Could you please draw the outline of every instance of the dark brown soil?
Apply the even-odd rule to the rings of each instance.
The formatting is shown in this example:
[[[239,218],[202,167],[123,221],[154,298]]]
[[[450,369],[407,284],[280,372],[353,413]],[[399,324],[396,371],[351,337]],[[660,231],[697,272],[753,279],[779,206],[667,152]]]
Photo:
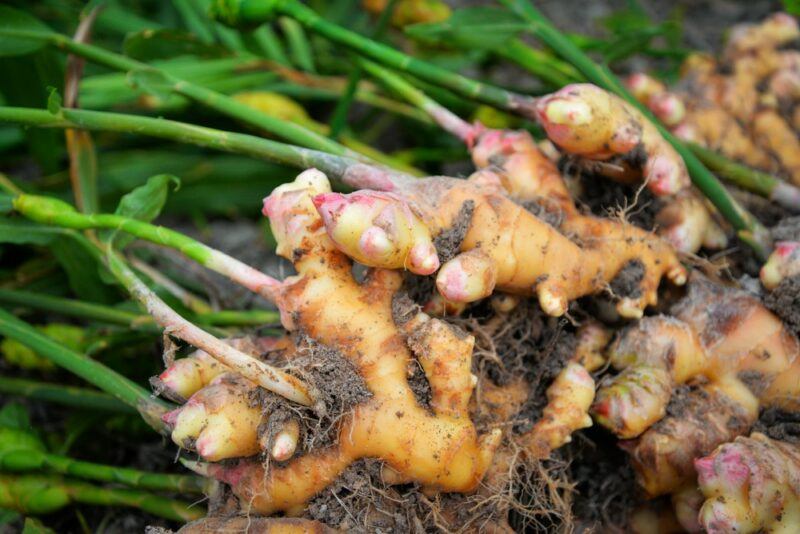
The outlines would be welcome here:
[[[586,172],[579,172],[568,163],[561,165],[562,173],[566,175],[578,173],[580,189],[580,194],[576,200],[591,213],[597,216],[606,216],[624,213],[626,220],[645,230],[653,230],[656,225],[655,219],[656,215],[663,205],[661,201],[651,193],[649,189],[617,183],[602,176]]]
[[[312,384],[319,391],[317,407],[309,408],[300,407],[276,395],[259,389],[257,402],[263,407],[264,413],[270,414],[268,419],[260,429],[260,434],[267,433],[267,439],[278,430],[281,424],[289,418],[299,418],[301,425],[301,432],[304,451],[334,443],[338,438],[338,424],[343,416],[349,412],[357,405],[368,400],[372,395],[358,371],[339,351],[324,345],[304,334],[296,334],[294,338],[298,353],[291,361],[292,368]]]
[[[389,487],[384,484],[381,477],[382,464],[379,460],[363,459],[354,463],[339,476],[336,481],[322,492],[309,503],[306,515],[331,527],[347,532],[364,533],[425,532],[418,514],[416,492],[412,486]]]
[[[763,300],[766,306],[782,319],[783,321],[795,335],[800,336],[800,274],[782,281],[777,288],[763,296]]]
[[[468,230],[472,220],[472,215],[475,207],[473,201],[469,200],[463,203],[451,227],[439,233],[434,239],[434,245],[437,251],[440,261],[442,264],[456,256],[460,250],[461,244]]]
[[[628,517],[642,500],[637,488],[634,473],[628,461],[627,455],[617,445],[615,437],[596,427],[576,433],[572,442],[555,453],[569,461],[568,476],[575,486],[572,496],[572,509],[579,532],[619,532],[628,522]]]
[[[641,288],[641,283],[644,277],[645,271],[644,266],[640,260],[630,260],[614,278],[609,285],[613,296],[621,298],[627,297],[634,298],[640,297],[642,293]]]
[[[753,427],[753,431],[761,432],[774,439],[791,442],[800,445],[800,413],[795,413],[786,411],[776,408],[769,408],[761,412],[759,419]]]

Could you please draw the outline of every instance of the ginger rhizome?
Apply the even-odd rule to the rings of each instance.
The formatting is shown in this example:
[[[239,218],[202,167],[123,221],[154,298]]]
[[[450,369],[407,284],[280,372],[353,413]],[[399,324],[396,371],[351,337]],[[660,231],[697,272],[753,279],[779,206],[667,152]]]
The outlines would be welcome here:
[[[667,195],[674,194],[688,187],[690,183],[688,172],[680,156],[641,112],[620,98],[591,84],[573,84],[539,100],[536,107],[538,116],[550,139],[565,152],[591,159],[607,160],[617,156],[643,157],[644,161],[643,175],[649,188],[657,195]]]
[[[766,532],[793,532],[800,523],[800,447],[797,442],[780,441],[757,432],[747,437],[739,436],[733,442],[719,446],[711,455],[695,460],[701,494],[698,523],[707,532],[730,532],[743,533]]]
[[[784,47],[800,37],[800,30],[795,18],[779,12],[759,24],[740,25],[731,30],[729,39],[719,59],[699,54],[690,55],[683,65],[680,82],[672,89],[643,74],[632,75],[627,81],[628,87],[637,99],[648,106],[680,138],[706,146],[744,164],[782,176],[800,186],[800,143],[797,133],[800,129],[795,111],[800,100],[800,53]]]
[[[660,235],[669,241],[679,252],[695,253],[703,246],[710,249],[725,248],[727,239],[716,211],[690,184],[688,172],[680,156],[642,113],[617,96],[590,84],[573,84],[540,100],[537,105],[537,112],[550,140],[566,154],[607,163],[591,167],[599,173],[622,183],[636,183],[642,179],[652,193],[661,198],[663,205],[656,217],[656,224]],[[661,95],[657,92],[658,82],[640,75],[635,81],[634,92],[650,103],[659,117],[675,123],[684,115],[680,100],[673,97],[654,102],[650,94]]]
[[[656,303],[659,282],[663,276],[678,284],[685,282],[685,270],[670,247],[653,235],[620,221],[583,216],[578,213],[556,168],[541,153],[527,134],[491,131],[479,137],[474,156],[479,167],[494,161],[506,160],[497,168],[492,167],[479,171],[467,180],[439,177],[393,183],[388,191],[361,190],[347,195],[332,193],[316,196],[314,202],[334,243],[349,256],[364,264],[376,267],[408,270],[416,274],[427,275],[436,272],[441,261],[434,246],[435,239],[448,229],[461,225],[465,230],[459,249],[438,270],[436,284],[441,295],[450,302],[472,302],[485,297],[494,289],[523,296],[536,295],[543,310],[550,315],[564,315],[571,300],[602,291],[626,265],[635,262],[642,266],[643,274],[638,290],[618,302],[619,313],[627,317],[639,317],[646,306]],[[538,217],[516,202],[541,201],[542,209],[555,212],[555,224],[548,224],[546,216]]]
[[[203,351],[171,364],[157,382],[175,398],[188,397],[186,404],[165,416],[175,442],[212,462],[263,454],[269,462],[245,459],[230,463],[186,463],[193,469],[228,483],[246,509],[262,515],[281,511],[296,515],[359,458],[375,458],[384,461],[382,476],[386,484],[417,483],[427,492],[471,493],[480,487],[506,487],[519,459],[538,460],[570,440],[573,432],[592,424],[588,413],[596,388],[589,371],[601,365],[598,339],[608,342],[604,329],[587,328],[574,352],[546,390],[547,402],[538,421],[525,431],[519,433],[503,426],[518,413],[528,395],[527,382],[520,377],[503,387],[484,380],[477,406],[472,396],[479,380],[473,372],[473,337],[421,311],[418,305],[399,296],[403,275],[397,270],[371,269],[362,283],[353,278],[352,263],[330,238],[318,209],[318,199],[332,194],[325,175],[313,169],[300,175],[295,182],[278,187],[264,202],[280,252],[293,261],[298,274],[286,280],[274,293],[285,327],[337,352],[351,366],[346,370],[361,379],[367,394],[340,416],[333,441],[310,446],[302,436],[299,415],[288,411],[276,422],[269,408],[279,405],[259,402],[255,384],[215,367]],[[245,353],[278,352],[290,368],[302,352],[291,338],[275,340],[241,340],[236,343]],[[431,389],[427,406],[421,404],[409,383],[409,368],[419,365]],[[473,422],[473,409],[487,411],[497,423],[479,432]],[[498,300],[499,320],[520,301],[511,298]]]
[[[759,409],[774,407],[797,410],[800,391],[800,344],[777,317],[767,310],[755,296],[696,277],[690,282],[688,294],[672,308],[672,316],[649,316],[622,331],[607,351],[609,362],[621,373],[601,383],[592,410],[595,420],[625,440],[622,445],[629,452],[639,482],[648,494],[653,496],[673,492],[692,479],[694,473],[693,462],[719,445],[747,432],[758,417]]]

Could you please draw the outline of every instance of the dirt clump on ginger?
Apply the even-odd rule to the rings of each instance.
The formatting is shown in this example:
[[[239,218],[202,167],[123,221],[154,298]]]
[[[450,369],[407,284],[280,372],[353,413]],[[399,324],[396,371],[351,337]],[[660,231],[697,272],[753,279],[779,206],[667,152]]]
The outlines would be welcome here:
[[[753,427],[753,431],[762,433],[773,439],[790,442],[800,445],[800,414],[772,407],[762,411],[758,420]]]
[[[795,335],[800,336],[800,276],[794,276],[784,280],[778,285],[776,289],[764,295],[763,300],[766,306],[783,320],[783,321]]]
[[[291,360],[293,368],[307,380],[314,385],[319,393],[319,409],[306,408],[287,401],[283,398],[259,388],[252,393],[259,397],[253,401],[258,403],[269,417],[259,430],[259,435],[269,443],[282,427],[283,423],[294,418],[299,418],[304,451],[334,443],[338,438],[338,422],[357,405],[368,400],[372,395],[354,366],[338,351],[322,344],[305,334],[299,333],[294,336],[297,353]]]
[[[610,289],[613,296],[620,297],[639,297],[641,294],[641,284],[644,274],[644,267],[640,261],[636,260],[631,260],[610,283]]]
[[[467,200],[462,205],[451,226],[441,232],[433,238],[433,244],[440,260],[443,264],[456,256],[460,251],[462,243],[469,229],[475,207],[475,203],[471,200]]]

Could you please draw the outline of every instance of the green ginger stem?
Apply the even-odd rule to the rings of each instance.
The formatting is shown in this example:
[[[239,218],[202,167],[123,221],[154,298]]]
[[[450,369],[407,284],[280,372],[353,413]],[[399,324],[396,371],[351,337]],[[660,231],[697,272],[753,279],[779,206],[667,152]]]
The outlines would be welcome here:
[[[183,522],[199,519],[205,515],[205,510],[192,504],[137,490],[101,487],[84,482],[67,479],[51,475],[16,475],[0,474],[0,508],[12,509],[24,514],[36,515],[54,512],[74,502],[104,506],[123,506],[137,508],[160,517]]]
[[[246,123],[296,144],[340,155],[347,155],[358,159],[362,157],[335,142],[302,126],[267,114],[240,103],[228,96],[179,78],[161,69],[90,44],[77,42],[62,34],[8,29],[4,28],[0,34],[40,39],[62,50],[77,55],[95,63],[120,71],[149,72],[160,76],[153,84],[161,90],[167,90],[191,99],[226,115]]]
[[[350,157],[368,163],[377,161],[375,155],[382,163],[407,171],[411,170],[407,164],[395,160],[390,156],[374,149],[364,153],[358,143],[349,143],[349,148],[301,124],[286,120],[243,104],[231,97],[180,77],[165,70],[90,44],[75,41],[64,35],[52,32],[35,32],[2,28],[0,35],[21,36],[40,39],[47,42],[60,49],[113,69],[136,73],[146,78],[151,75],[156,75],[157,79],[146,83],[142,89],[151,91],[150,84],[159,91],[169,91],[202,104],[218,112],[295,144],[333,154]]]
[[[122,326],[138,331],[157,333],[161,331],[150,316],[108,306],[72,299],[21,290],[0,289],[0,303],[53,312],[84,319]],[[261,326],[280,321],[279,312],[270,310],[224,310],[193,314],[190,319],[199,324],[213,326]]]
[[[149,425],[161,433],[166,430],[160,417],[171,408],[168,404],[158,399],[153,398],[150,392],[117,372],[86,356],[63,346],[38,331],[30,325],[4,310],[0,308],[0,334],[15,340],[52,362],[78,376],[138,411]]]
[[[77,408],[114,413],[138,413],[135,409],[130,406],[107,394],[91,389],[47,383],[24,379],[0,376],[0,393],[25,397],[54,403]]]
[[[596,63],[550,23],[533,5],[529,0],[498,0],[503,4],[526,20],[530,25],[530,30],[536,37],[563,57],[585,75],[589,81],[616,94],[641,111],[658,129],[661,135],[673,146],[683,159],[695,184],[733,226],[742,240],[753,248],[760,257],[765,260],[771,251],[772,244],[769,232],[759,221],[735,200],[722,184],[703,164],[690,149],[673,136],[648,109],[634,98],[615,75],[606,67]]]
[[[792,185],[769,174],[751,168],[731,160],[715,151],[694,143],[689,142],[685,145],[708,167],[726,178],[731,182],[745,189],[758,194],[774,201],[793,213],[800,213],[800,188]]]
[[[280,14],[292,17],[311,30],[389,67],[409,73],[419,78],[452,90],[459,94],[508,111],[514,111],[532,119],[531,106],[535,99],[470,79],[409,56],[330,22],[296,0],[215,0],[212,14],[229,24],[262,22]],[[705,168],[701,161],[658,122],[654,121],[660,132],[675,148],[683,158],[695,184],[714,204],[720,212],[735,228],[744,242],[749,244],[765,260],[772,246],[768,231],[736,201],[713,174]],[[652,114],[632,98],[622,84],[607,68],[599,66],[555,28],[526,0],[499,0],[530,23],[530,29],[537,37],[564,57],[593,82],[626,98],[652,120]]]
[[[242,154],[304,169],[314,167],[324,172],[330,177],[350,187],[370,187],[370,180],[380,180],[388,182],[414,179],[409,175],[385,168],[371,166],[349,157],[330,154],[266,139],[251,135],[219,130],[170,120],[117,113],[102,112],[63,108],[55,115],[46,110],[14,107],[0,107],[0,121],[25,125],[54,128],[81,128],[90,130],[111,131],[156,137],[210,148],[223,151]]]
[[[73,459],[65,456],[49,453],[26,433],[15,429],[0,428],[0,435],[3,439],[0,445],[0,469],[13,472],[28,472],[41,471],[95,481],[122,484],[133,488],[158,491],[201,494],[207,489],[207,481],[197,476],[147,472],[128,468],[106,465]]]
[[[77,230],[98,229],[106,229],[122,231],[157,244],[174,249],[202,265],[221,274],[261,295],[270,298],[274,298],[273,292],[280,282],[243,263],[238,260],[174,230],[118,215],[110,214],[84,214],[77,211],[69,204],[54,198],[23,194],[13,200],[14,209],[29,219],[48,225]]]

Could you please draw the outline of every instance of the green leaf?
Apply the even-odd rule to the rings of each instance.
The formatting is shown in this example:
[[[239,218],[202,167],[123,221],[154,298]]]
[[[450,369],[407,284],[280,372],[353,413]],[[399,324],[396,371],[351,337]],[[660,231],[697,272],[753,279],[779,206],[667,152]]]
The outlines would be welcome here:
[[[45,24],[27,13],[5,6],[0,6],[0,56],[13,56],[22,55],[37,51],[46,44],[46,40],[23,35],[23,33],[45,35],[53,32]]]
[[[43,245],[47,245],[62,234],[59,229],[42,225],[37,223],[25,220],[0,217],[0,243]]]
[[[129,72],[127,76],[127,81],[130,86],[136,89],[140,89],[154,96],[160,100],[165,101],[169,99],[173,93],[174,82],[162,71],[151,68],[141,68]]]
[[[7,102],[3,105],[41,108],[46,104],[48,97],[47,86],[62,86],[64,82],[64,55],[50,46],[28,55],[16,57],[0,57],[0,82],[0,89]],[[28,145],[28,150],[45,175],[57,172],[63,168],[64,146],[64,135],[63,131],[40,128],[24,128],[24,135]],[[4,39],[0,35],[0,43]]]
[[[10,213],[13,209],[13,200],[14,196],[9,194],[4,193],[0,193],[0,214],[6,214]]]
[[[62,98],[56,87],[49,86],[48,89],[48,93],[47,108],[50,113],[54,115],[58,115],[61,111],[62,107]]]
[[[108,304],[119,300],[113,289],[106,284],[100,275],[96,260],[81,246],[77,245],[74,239],[69,236],[64,236],[50,243],[50,249],[65,272],[72,290],[79,298],[93,302]]]
[[[526,29],[528,25],[525,21],[521,21],[518,16],[506,10],[492,7],[476,7],[457,10],[449,19],[441,22],[416,24],[406,27],[405,32],[415,39],[436,44],[450,44],[460,48],[491,50],[500,46]]]
[[[22,534],[55,534],[55,531],[47,527],[38,519],[30,517],[26,517],[24,524]]]
[[[800,0],[781,0],[785,11],[790,14],[796,16],[800,16]]]
[[[14,511],[6,509],[0,508],[0,526],[6,525],[11,523],[15,521],[20,518],[20,514]]]
[[[179,56],[189,55],[203,57],[220,57],[230,55],[225,49],[219,46],[204,43],[196,36],[188,32],[171,29],[161,29],[157,30],[147,30],[127,35],[123,45],[124,54],[142,61],[148,61],[160,59],[167,59]]]
[[[17,402],[9,402],[0,411],[0,427],[18,430],[29,430],[31,426],[29,415],[26,408],[21,404]]]
[[[174,183],[175,191],[180,188],[180,179],[172,175],[162,174],[150,177],[147,182],[122,197],[116,210],[115,214],[142,221],[150,222],[160,214],[167,200],[170,185]],[[105,241],[115,239],[116,248],[122,248],[135,239],[134,236],[109,230],[100,234]]]

